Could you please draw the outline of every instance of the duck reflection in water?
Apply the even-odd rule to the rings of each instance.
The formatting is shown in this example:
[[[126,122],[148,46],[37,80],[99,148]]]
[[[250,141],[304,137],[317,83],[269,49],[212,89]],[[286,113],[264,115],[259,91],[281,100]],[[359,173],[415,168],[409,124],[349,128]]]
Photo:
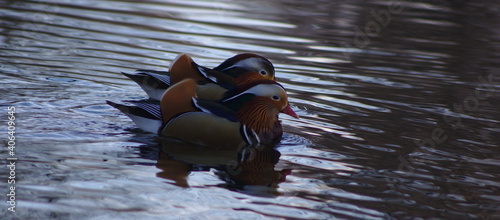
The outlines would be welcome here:
[[[201,171],[208,171],[215,168],[217,176],[227,183],[219,185],[228,189],[242,192],[253,195],[266,196],[281,195],[277,190],[278,184],[286,180],[286,176],[291,173],[291,169],[275,170],[275,166],[278,162],[281,155],[274,147],[274,145],[262,145],[258,147],[247,147],[238,149],[218,148],[212,148],[208,149],[201,146],[187,144],[171,140],[161,142],[161,149],[157,164],[157,168],[163,170],[156,175],[166,179],[173,180],[175,185],[183,187],[189,187],[187,179],[188,175],[192,172]]]

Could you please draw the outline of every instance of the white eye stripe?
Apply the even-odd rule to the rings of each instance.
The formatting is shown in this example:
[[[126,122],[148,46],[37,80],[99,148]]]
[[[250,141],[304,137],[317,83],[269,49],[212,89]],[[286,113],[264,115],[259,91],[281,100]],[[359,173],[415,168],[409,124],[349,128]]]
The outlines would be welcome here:
[[[278,98],[283,96],[283,98],[286,94],[285,90],[280,86],[275,84],[259,84],[237,95],[232,97],[225,100],[223,101],[227,101],[238,97],[245,94],[253,94],[257,96],[271,97],[275,96],[279,97]]]

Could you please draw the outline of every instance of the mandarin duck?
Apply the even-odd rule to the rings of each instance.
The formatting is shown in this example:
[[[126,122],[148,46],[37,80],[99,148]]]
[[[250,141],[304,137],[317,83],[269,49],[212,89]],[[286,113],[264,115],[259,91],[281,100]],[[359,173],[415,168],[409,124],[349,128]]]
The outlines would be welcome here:
[[[299,118],[289,106],[285,89],[275,81],[267,80],[255,80],[236,87],[224,93],[221,100],[214,100],[199,98],[197,87],[201,86],[193,79],[189,78],[177,83],[166,90],[159,104],[146,101],[132,102],[133,106],[118,104],[108,101],[107,102],[127,115],[143,130],[157,133],[161,136],[170,137],[201,145],[237,147],[259,144],[265,144],[281,138],[282,134],[282,128],[277,113],[284,113],[296,118]]]
[[[186,54],[181,54],[172,62],[168,71],[138,70],[136,74],[122,73],[123,74],[136,82],[149,96],[152,100],[160,100],[164,92],[169,87],[187,78],[192,78],[198,81],[204,81],[207,85],[203,87],[198,87],[199,94],[211,99],[218,99],[228,89],[234,88],[235,86],[258,79],[263,79],[274,80],[275,76],[274,68],[271,62],[265,58],[256,54],[246,53],[241,53],[226,60],[218,66],[212,69],[201,66],[194,62],[191,57]]]

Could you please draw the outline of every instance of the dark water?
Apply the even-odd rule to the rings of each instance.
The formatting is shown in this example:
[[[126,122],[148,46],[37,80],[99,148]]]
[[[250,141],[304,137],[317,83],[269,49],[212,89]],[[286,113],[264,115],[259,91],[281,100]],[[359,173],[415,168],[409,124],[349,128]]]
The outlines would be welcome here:
[[[141,2],[104,0],[88,1],[81,0],[23,1],[6,0],[0,3],[0,94],[2,146],[1,194],[9,193],[9,186],[16,186],[15,213],[9,211],[8,196],[2,196],[0,206],[3,219],[236,219],[408,219],[423,218],[446,219],[500,219],[500,4],[494,1],[223,1],[168,1],[150,0]],[[105,100],[115,101],[145,98],[141,89],[118,72],[144,68],[165,70],[178,53],[190,53],[198,63],[212,67],[239,52],[253,52],[266,56],[275,64],[278,80],[289,90],[289,99],[300,120],[283,115],[284,138],[275,149],[261,149],[248,154],[246,159],[234,151],[209,150],[161,142],[153,135],[142,132],[125,116],[105,104]],[[9,184],[8,137],[8,109],[14,105],[16,113],[15,185]]]

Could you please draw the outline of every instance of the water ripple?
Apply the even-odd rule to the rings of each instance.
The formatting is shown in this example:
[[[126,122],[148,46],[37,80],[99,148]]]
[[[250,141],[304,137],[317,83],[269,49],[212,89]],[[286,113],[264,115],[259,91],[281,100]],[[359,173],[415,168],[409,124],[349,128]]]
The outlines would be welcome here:
[[[420,218],[498,218],[499,184],[498,135],[499,131],[497,70],[499,54],[494,48],[498,39],[498,9],[477,3],[405,2],[397,14],[389,8],[395,2],[379,1],[367,3],[331,1],[318,2],[296,1],[164,1],[150,0],[138,2],[109,0],[87,1],[50,0],[46,1],[9,1],[0,10],[0,107],[16,106],[16,152],[19,159],[19,207],[18,218],[85,218],[164,219],[166,215],[178,218],[218,218],[228,216],[244,219],[296,218],[300,219],[355,218],[363,219]],[[239,52],[253,52],[266,56],[275,64],[277,80],[288,90],[290,104],[302,119],[283,116],[284,138],[277,146],[269,173],[281,175],[279,184],[238,186],[223,176],[222,164],[202,164],[226,156],[205,151],[171,155],[163,159],[155,135],[142,132],[126,117],[105,104],[104,100],[145,99],[145,92],[119,73],[139,69],[166,70],[178,53],[189,53],[200,64],[212,67]],[[177,175],[185,168],[185,186],[167,175]],[[489,94],[486,98],[479,97],[477,91]],[[6,127],[0,127],[0,132],[7,132]]]

